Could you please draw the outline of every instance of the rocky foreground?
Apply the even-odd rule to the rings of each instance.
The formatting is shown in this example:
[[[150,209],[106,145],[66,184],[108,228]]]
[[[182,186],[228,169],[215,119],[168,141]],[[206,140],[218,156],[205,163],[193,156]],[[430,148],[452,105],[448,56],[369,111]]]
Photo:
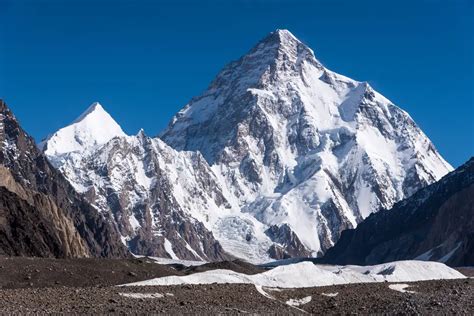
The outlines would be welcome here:
[[[181,266],[162,266],[145,259],[136,260],[101,260],[91,259],[69,260],[18,258],[0,258],[0,314],[23,313],[168,313],[176,314],[189,313],[227,313],[231,314],[244,313],[319,314],[323,313],[336,314],[364,314],[373,313],[396,314],[474,314],[474,279],[426,281],[409,283],[407,287],[385,283],[357,284],[298,289],[280,289],[268,288],[258,289],[252,285],[229,284],[135,287],[119,287],[115,285],[169,275],[183,275],[216,268],[225,268],[248,274],[261,272],[259,268],[240,262],[228,262],[202,266],[198,268],[188,268]],[[474,270],[466,268],[459,270],[466,274],[474,275]]]

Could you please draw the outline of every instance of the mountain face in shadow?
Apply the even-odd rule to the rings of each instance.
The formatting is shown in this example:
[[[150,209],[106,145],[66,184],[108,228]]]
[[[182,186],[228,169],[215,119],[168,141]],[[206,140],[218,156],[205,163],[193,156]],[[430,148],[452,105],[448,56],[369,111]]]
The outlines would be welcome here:
[[[397,204],[390,210],[383,210],[370,216],[356,228],[344,231],[335,246],[328,251],[322,261],[326,263],[368,265],[398,260],[412,259],[438,261],[454,266],[474,266],[474,157],[469,161],[444,177],[439,181],[419,191],[409,198]]]

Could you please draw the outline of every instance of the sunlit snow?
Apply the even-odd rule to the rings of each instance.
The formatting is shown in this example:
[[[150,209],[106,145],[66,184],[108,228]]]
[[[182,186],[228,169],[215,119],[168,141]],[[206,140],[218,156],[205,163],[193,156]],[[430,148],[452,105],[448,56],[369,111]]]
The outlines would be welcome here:
[[[298,288],[324,286],[354,283],[386,282],[408,282],[439,279],[461,279],[466,277],[461,273],[441,263],[435,262],[411,261],[399,261],[390,263],[371,266],[342,266],[316,265],[310,262],[304,262],[277,267],[273,269],[259,274],[251,275],[242,274],[229,270],[214,270],[183,276],[170,276],[127,284],[127,286],[168,285],[227,283],[237,283],[252,284],[259,286],[282,288]]]

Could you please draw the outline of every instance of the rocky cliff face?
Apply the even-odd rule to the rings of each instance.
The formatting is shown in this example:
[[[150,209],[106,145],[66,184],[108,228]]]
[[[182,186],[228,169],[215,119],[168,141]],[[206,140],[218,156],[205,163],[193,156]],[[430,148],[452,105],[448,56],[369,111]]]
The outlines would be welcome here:
[[[453,266],[474,266],[474,158],[471,158],[468,162],[443,178],[439,181],[419,191],[409,198],[397,204],[390,210],[384,210],[370,216],[355,229],[344,231],[340,239],[333,248],[328,251],[322,262],[330,263],[363,265],[410,259],[440,261]]]
[[[316,255],[322,254],[337,241],[342,230],[354,227],[370,214],[381,208],[389,208],[396,202],[411,195],[419,189],[439,179],[451,169],[438,153],[432,144],[407,113],[375,91],[365,82],[358,82],[328,70],[315,57],[313,51],[285,30],[277,30],[264,39],[246,55],[225,67],[202,95],[195,98],[173,118],[168,128],[160,135],[164,141],[177,150],[200,151],[221,182],[226,199],[245,213],[250,214],[265,227],[285,225],[294,232],[306,250]],[[249,225],[254,232],[258,227]]]
[[[113,226],[109,225],[105,219],[81,197],[76,192],[62,174],[50,165],[46,158],[37,148],[34,140],[25,133],[14,116],[4,102],[0,100],[0,240],[0,253],[9,255],[75,257],[97,256],[110,257],[119,257],[127,255],[127,251],[120,242],[119,236]]]
[[[95,104],[75,122],[52,135],[44,144],[44,150],[49,159],[79,191],[85,193],[89,200],[104,214],[111,214],[128,246],[137,253],[192,259],[200,258],[211,260],[223,257],[225,252],[254,262],[297,256],[318,256],[334,245],[343,230],[354,227],[372,213],[392,205],[445,175],[451,168],[441,157],[429,140],[406,113],[374,90],[366,83],[353,80],[328,70],[315,57],[313,51],[285,30],[277,30],[262,40],[246,55],[225,67],[202,95],[195,98],[175,116],[160,138],[151,139],[142,134],[127,137],[101,106]]]
[[[209,208],[218,208],[226,203],[214,179],[209,176],[209,167],[203,158],[197,153],[185,153],[179,154],[175,152],[158,139],[151,139],[141,132],[136,136],[116,137],[99,149],[72,161],[73,165],[63,165],[60,170],[67,170],[71,181],[78,184],[77,188],[83,192],[95,206],[103,212],[112,214],[125,242],[133,253],[155,256],[197,260],[221,260],[230,258],[204,224],[211,220],[206,214]]]
[[[209,216],[210,211],[225,207],[227,203],[218,187],[207,163],[199,153],[178,153],[159,140],[148,137],[142,130],[135,136],[126,136],[118,125],[99,103],[95,103],[73,123],[52,135],[44,144],[44,151],[56,167],[63,172],[76,189],[80,192],[103,214],[112,218],[122,237],[122,241],[135,254],[193,260],[217,261],[231,258],[224,250],[208,228],[214,219]],[[74,144],[68,147],[63,144]]]

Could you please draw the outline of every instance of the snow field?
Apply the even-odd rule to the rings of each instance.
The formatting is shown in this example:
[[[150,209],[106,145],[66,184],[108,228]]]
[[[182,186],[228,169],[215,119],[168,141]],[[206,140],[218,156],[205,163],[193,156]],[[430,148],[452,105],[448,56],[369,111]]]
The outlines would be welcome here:
[[[122,286],[149,286],[195,284],[210,284],[214,283],[223,284],[253,284],[258,287],[283,288],[299,288],[325,286],[356,283],[389,282],[409,282],[439,279],[457,279],[466,278],[461,273],[441,263],[435,262],[411,261],[400,261],[372,266],[343,266],[315,265],[310,262],[303,262],[277,267],[271,270],[255,275],[247,275],[228,270],[212,270],[185,276],[170,276],[127,284]]]

